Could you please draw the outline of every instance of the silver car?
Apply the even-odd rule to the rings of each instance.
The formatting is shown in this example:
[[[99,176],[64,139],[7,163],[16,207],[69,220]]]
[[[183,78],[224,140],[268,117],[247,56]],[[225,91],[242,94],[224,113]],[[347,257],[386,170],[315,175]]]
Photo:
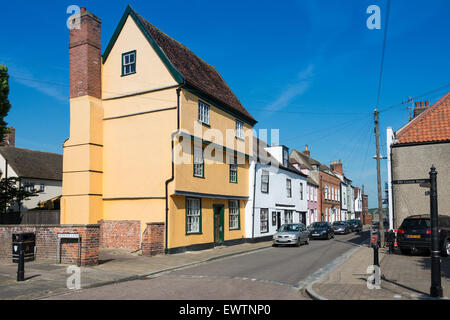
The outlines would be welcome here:
[[[294,245],[299,246],[303,243],[309,244],[310,236],[309,232],[304,224],[300,223],[296,224],[285,224],[280,227],[277,232],[273,237],[273,246],[284,245]]]

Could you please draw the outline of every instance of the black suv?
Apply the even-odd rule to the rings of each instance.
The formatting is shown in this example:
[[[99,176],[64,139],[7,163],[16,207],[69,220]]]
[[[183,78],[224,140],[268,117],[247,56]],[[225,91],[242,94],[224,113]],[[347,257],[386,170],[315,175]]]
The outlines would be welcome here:
[[[349,225],[352,232],[356,231],[357,232],[363,231],[362,230],[363,227],[361,221],[358,219],[350,219],[352,220],[347,220],[347,222]]]
[[[419,249],[431,250],[431,224],[430,215],[416,215],[405,218],[397,233],[397,240],[398,246],[403,254],[408,254],[412,251]],[[450,256],[450,216],[438,215],[439,241],[439,245],[441,249],[441,254],[444,256]]]

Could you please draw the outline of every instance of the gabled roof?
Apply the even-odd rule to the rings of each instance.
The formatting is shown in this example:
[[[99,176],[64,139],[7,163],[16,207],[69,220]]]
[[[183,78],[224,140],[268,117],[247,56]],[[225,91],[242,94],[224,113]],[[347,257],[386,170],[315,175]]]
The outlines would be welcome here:
[[[6,146],[8,147],[0,147],[0,153],[8,162],[8,163],[20,178],[30,178],[62,181],[62,164],[63,156],[60,154],[38,151]]]
[[[295,173],[304,177],[309,177],[302,172],[298,170],[288,161],[288,167],[286,167],[271,155],[270,153],[263,148],[269,147],[266,142],[254,136],[253,139],[253,154],[257,157],[257,161],[268,165],[275,166],[282,169]]]
[[[315,165],[320,166],[321,164],[320,162],[306,155],[302,152],[300,152],[295,149],[294,148],[291,152],[290,157],[291,158],[297,161],[300,161],[300,164],[304,165],[307,169],[311,170],[314,168],[311,166]]]
[[[405,126],[397,131],[395,135],[397,140],[394,144],[420,143],[427,142],[433,142],[450,141],[450,91],[437,102],[411,121]]]
[[[225,111],[229,112],[252,125],[257,122],[244,107],[216,69],[198,57],[185,46],[173,39],[151,24],[129,6],[128,6],[123,15],[103,55],[103,64],[107,59],[109,54],[120,32],[128,17],[130,15],[173,76],[176,81],[181,84],[185,84],[187,88],[191,88],[196,93],[219,104],[217,107],[224,107]]]

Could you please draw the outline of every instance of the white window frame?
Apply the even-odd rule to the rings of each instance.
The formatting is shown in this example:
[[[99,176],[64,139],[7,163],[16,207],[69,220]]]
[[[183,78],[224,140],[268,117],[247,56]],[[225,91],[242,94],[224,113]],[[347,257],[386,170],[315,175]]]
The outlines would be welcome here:
[[[198,121],[207,125],[210,125],[210,106],[205,103],[201,101],[199,101],[198,104]]]
[[[229,230],[239,230],[240,228],[240,223],[239,218],[240,220],[240,215],[239,200],[229,200]]]
[[[193,234],[200,233],[201,231],[200,226],[201,228],[201,200],[197,198],[187,198],[186,205],[186,233],[189,234]]]
[[[232,183],[237,183],[238,181],[238,167],[236,163],[237,162],[235,157],[230,157],[229,162],[230,160],[229,171],[229,181]]]
[[[262,170],[261,175],[261,193],[269,193],[269,181],[270,183],[269,171],[265,170]],[[263,185],[265,185],[267,186],[265,190],[263,190]],[[263,181],[265,180],[264,177],[267,177],[267,182]]]
[[[292,183],[291,179],[286,178],[288,179],[286,179],[286,184],[287,198],[292,198]]]
[[[240,139],[244,139],[244,123],[242,121],[238,120],[236,120],[236,128],[235,133],[236,137]]]
[[[284,210],[284,223],[287,224],[293,223],[293,210]]]
[[[268,208],[260,208],[260,233],[265,233],[269,232],[269,212]],[[264,229],[263,227],[264,225]]]
[[[136,73],[136,51],[131,51],[133,52],[130,52],[123,54],[122,59],[122,66],[123,70],[122,71],[122,75],[124,76]],[[126,62],[126,61],[128,57],[128,62]],[[132,70],[133,68],[134,65],[134,70]]]
[[[193,171],[193,175],[196,177],[204,177],[204,157],[203,153],[204,151],[202,147],[194,145],[194,158]]]

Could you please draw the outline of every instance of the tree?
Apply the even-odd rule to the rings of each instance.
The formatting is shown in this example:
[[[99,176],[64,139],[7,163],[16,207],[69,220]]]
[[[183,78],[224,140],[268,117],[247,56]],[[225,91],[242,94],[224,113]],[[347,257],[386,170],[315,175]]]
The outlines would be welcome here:
[[[5,66],[0,64],[0,142],[4,140],[4,135],[10,131],[6,128],[7,124],[4,119],[8,114],[11,105],[8,99],[9,91],[9,81],[8,68]]]
[[[6,178],[0,179],[0,212],[6,213],[6,211],[11,205],[17,204],[20,211],[20,208],[22,201],[27,200],[31,197],[38,196],[39,192],[26,186],[21,183],[21,179],[16,177]]]

